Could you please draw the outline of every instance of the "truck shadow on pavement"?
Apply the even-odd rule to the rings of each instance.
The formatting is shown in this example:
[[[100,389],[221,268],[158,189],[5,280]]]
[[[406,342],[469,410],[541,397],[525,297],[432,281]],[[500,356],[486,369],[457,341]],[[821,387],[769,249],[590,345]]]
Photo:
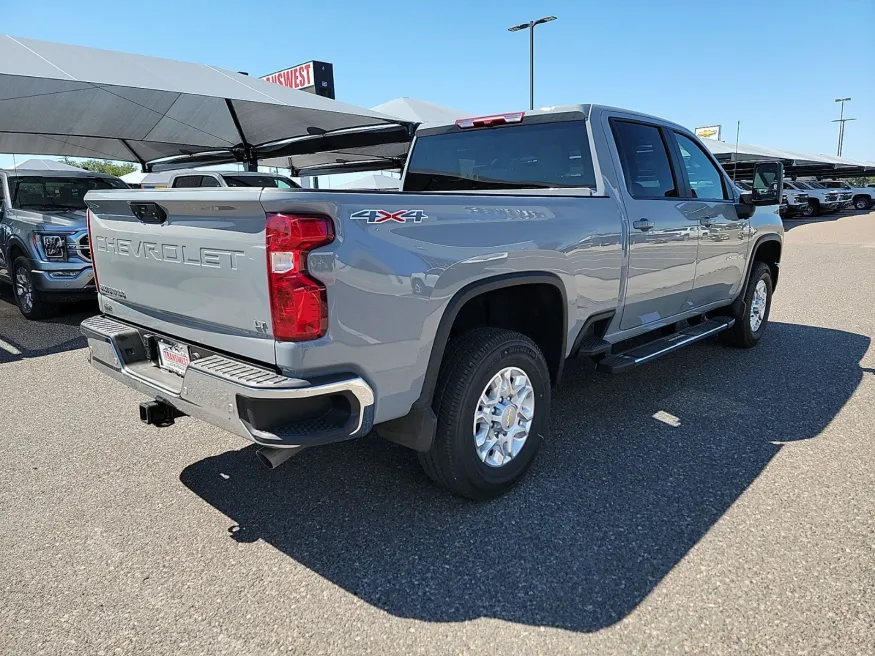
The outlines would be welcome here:
[[[449,623],[487,616],[523,624],[593,632],[622,620],[640,603],[737,500],[787,442],[816,438],[848,401],[864,375],[859,363],[869,346],[869,337],[836,330],[774,322],[758,348],[749,351],[727,350],[715,343],[703,344],[623,376],[596,375],[589,362],[569,362],[565,380],[554,398],[552,432],[529,476],[507,496],[481,505],[449,497],[426,481],[413,453],[375,438],[306,451],[272,473],[259,467],[252,446],[199,461],[182,471],[181,482],[233,521],[228,537],[243,542],[264,541],[360,599],[397,617]],[[677,418],[666,423],[653,418],[660,410]]]
[[[10,352],[8,348],[0,348],[0,363],[4,362],[36,357],[82,348],[87,345],[85,338],[81,335],[79,327],[83,320],[98,313],[97,302],[84,302],[61,306],[59,315],[48,319],[37,321],[29,321],[22,316],[15,304],[8,286],[0,285],[0,339],[19,353]]]

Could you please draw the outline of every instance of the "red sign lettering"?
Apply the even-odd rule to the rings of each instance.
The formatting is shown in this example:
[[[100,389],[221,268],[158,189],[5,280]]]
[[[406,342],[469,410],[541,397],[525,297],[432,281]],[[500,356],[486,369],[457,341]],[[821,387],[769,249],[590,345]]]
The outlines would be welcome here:
[[[312,61],[304,64],[287,69],[263,77],[260,79],[273,83],[288,87],[294,89],[302,89],[310,87],[314,85],[312,74]]]

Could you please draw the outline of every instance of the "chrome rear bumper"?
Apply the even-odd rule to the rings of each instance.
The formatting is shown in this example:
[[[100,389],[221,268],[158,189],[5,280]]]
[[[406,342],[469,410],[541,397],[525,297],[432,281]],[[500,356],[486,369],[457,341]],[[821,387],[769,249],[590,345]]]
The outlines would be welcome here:
[[[309,446],[345,440],[365,435],[373,427],[374,395],[370,386],[360,377],[340,378],[313,384],[306,380],[283,376],[270,369],[213,354],[192,361],[183,377],[161,369],[148,358],[147,334],[138,328],[105,316],[95,316],[84,321],[80,329],[88,341],[90,363],[100,371],[151,398],[167,403],[186,415],[199,419],[264,446],[279,447]]]

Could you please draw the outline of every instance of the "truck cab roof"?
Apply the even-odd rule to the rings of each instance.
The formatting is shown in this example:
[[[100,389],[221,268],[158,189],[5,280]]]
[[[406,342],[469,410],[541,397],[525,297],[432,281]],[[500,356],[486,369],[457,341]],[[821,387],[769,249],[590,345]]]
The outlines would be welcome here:
[[[572,119],[590,120],[592,116],[603,112],[618,113],[628,117],[661,124],[689,133],[690,130],[678,124],[673,123],[662,118],[634,111],[607,105],[591,104],[573,104],[543,107],[538,109],[494,114],[483,117],[471,117],[476,118],[489,118],[516,115],[523,115],[523,123],[537,117],[538,122],[560,121]],[[452,122],[424,123],[417,131],[417,135],[443,132],[449,128],[456,128],[462,119]]]

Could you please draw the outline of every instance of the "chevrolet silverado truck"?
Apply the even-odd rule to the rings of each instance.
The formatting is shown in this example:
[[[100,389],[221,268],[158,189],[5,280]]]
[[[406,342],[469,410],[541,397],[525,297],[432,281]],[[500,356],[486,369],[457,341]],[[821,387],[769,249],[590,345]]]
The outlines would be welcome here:
[[[26,318],[35,320],[51,316],[62,303],[96,298],[96,289],[93,278],[86,224],[85,194],[91,189],[127,189],[127,185],[117,177],[87,171],[0,169],[0,283],[11,284],[16,305]]]
[[[802,208],[801,215],[807,218],[814,217],[826,213],[838,211],[840,208],[840,195],[837,190],[826,189],[815,187],[805,181],[784,181],[784,186],[787,193],[804,193],[808,195],[808,199],[806,205]]]
[[[192,170],[175,171],[169,177],[167,186],[171,188],[204,188],[227,187],[248,187],[294,189],[301,187],[289,177],[273,173],[253,172],[232,172],[190,169]]]
[[[654,117],[604,106],[581,105],[466,119],[417,129],[399,191],[235,189],[90,192],[86,198],[102,314],[82,323],[94,367],[149,397],[139,409],[142,421],[162,427],[187,414],[254,442],[260,459],[272,468],[300,449],[375,434],[415,450],[428,476],[451,493],[475,499],[489,499],[508,490],[528,469],[548,435],[552,388],[560,383],[566,358],[596,359],[598,372],[618,374],[718,334],[727,345],[752,348],[763,336],[779,271],[783,234],[779,210],[783,173],[780,163],[758,163],[751,192],[741,192],[699,140],[686,128]]]
[[[853,196],[850,191],[842,188],[835,188],[827,186],[816,180],[805,180],[804,182],[809,188],[829,192],[835,192],[838,196],[838,210],[840,211],[849,208],[853,203]]]
[[[868,210],[875,205],[875,188],[870,187],[864,187],[857,185],[853,185],[847,181],[825,180],[827,181],[819,181],[822,186],[828,188],[851,194],[854,208],[858,210]]]
[[[780,209],[781,218],[790,218],[796,215],[804,212],[808,203],[808,196],[806,193],[795,191],[785,186]],[[739,181],[735,184],[743,191],[752,192],[752,183],[745,181]]]

